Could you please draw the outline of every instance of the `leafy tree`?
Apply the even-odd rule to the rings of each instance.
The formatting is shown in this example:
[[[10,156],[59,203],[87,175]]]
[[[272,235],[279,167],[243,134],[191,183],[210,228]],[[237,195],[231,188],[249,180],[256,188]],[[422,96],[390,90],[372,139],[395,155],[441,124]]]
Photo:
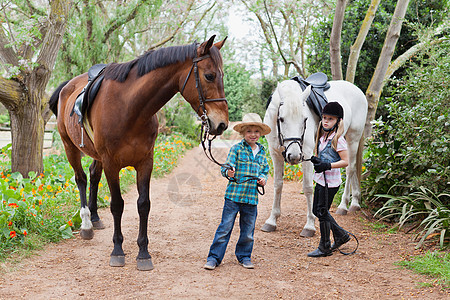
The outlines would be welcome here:
[[[11,168],[13,172],[19,172],[24,176],[28,176],[29,171],[34,171],[39,173],[43,171],[43,162],[42,157],[43,149],[44,127],[50,115],[47,102],[44,97],[46,87],[51,75],[66,26],[71,1],[63,0],[57,0],[45,2],[43,7],[39,7],[37,2],[14,0],[6,2],[1,1],[2,11],[0,33],[0,60],[6,73],[6,77],[0,77],[0,101],[7,109],[10,115],[12,140],[12,151]]]
[[[330,1],[298,0],[284,0],[280,1],[264,0],[240,0],[250,12],[255,15],[258,24],[261,29],[264,41],[256,46],[260,51],[261,59],[265,61],[270,61],[272,65],[271,72],[273,77],[277,77],[280,75],[278,70],[281,60],[284,70],[282,74],[286,77],[294,73],[307,77],[306,53],[308,48],[307,37],[311,32],[311,29],[317,20],[317,15],[328,14],[330,11]],[[263,63],[260,68],[264,68]],[[260,71],[264,76],[264,72]]]
[[[235,63],[224,64],[224,80],[225,94],[228,101],[229,121],[238,121],[242,119],[243,108],[246,103],[254,102],[257,97],[255,93],[256,88],[254,83],[251,79],[251,74],[241,64]],[[251,108],[251,105],[247,106]]]
[[[378,61],[378,55],[381,51],[384,38],[397,2],[396,0],[388,0],[386,1],[381,1],[376,12],[374,19],[361,50],[355,75],[355,84],[365,91],[369,85],[375,67]],[[310,36],[309,42],[312,46],[308,55],[308,64],[315,67],[312,71],[320,71],[326,73],[331,77],[329,47],[329,41],[333,20],[332,16],[324,15]],[[347,69],[348,58],[350,54],[351,46],[357,35],[371,0],[350,0],[346,7],[341,38],[341,50],[343,69]],[[436,1],[432,0],[421,1],[417,0],[411,0],[406,12],[405,21],[408,25],[412,22],[419,22],[425,26],[433,25],[435,28],[448,13],[448,0],[440,0]],[[393,58],[396,58],[414,45],[418,43],[417,37],[413,27],[408,26],[404,26],[398,40]],[[400,69],[397,73],[401,76],[403,69]]]

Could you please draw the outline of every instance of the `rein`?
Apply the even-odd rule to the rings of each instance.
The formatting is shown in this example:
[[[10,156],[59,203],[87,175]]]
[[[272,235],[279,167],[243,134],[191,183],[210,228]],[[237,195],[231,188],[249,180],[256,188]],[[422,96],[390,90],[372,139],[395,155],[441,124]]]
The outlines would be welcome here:
[[[278,138],[280,146],[284,148],[282,152],[283,157],[286,163],[287,161],[288,163],[286,156],[287,151],[290,146],[297,143],[300,149],[301,156],[301,160],[302,162],[306,161],[310,161],[312,159],[306,159],[304,158],[302,149],[303,147],[303,143],[305,131],[304,129],[301,137],[294,137],[284,138],[283,134],[281,132],[281,118],[279,117],[279,113],[280,107],[285,103],[281,102],[277,112],[277,124]],[[287,147],[284,147],[284,143],[288,141],[290,141],[290,142]],[[306,123],[307,119],[305,117],[304,124],[304,128],[306,128]]]

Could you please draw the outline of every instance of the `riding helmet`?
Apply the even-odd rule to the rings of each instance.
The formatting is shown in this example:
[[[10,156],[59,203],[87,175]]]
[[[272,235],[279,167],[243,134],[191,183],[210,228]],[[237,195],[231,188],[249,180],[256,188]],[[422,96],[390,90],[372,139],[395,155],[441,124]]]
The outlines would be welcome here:
[[[337,117],[342,119],[344,115],[344,112],[342,106],[337,102],[330,102],[324,106],[322,113],[322,115],[328,115]]]

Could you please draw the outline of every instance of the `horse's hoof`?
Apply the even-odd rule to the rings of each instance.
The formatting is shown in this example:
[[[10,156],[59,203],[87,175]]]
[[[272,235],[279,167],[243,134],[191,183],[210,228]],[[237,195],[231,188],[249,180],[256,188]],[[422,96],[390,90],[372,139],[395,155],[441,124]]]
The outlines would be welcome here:
[[[93,221],[92,223],[95,230],[98,230],[105,229],[105,226],[101,220],[97,220],[99,221]]]
[[[261,230],[265,232],[272,232],[276,230],[276,226],[269,224],[265,223],[262,227]]]
[[[335,213],[335,214],[340,215],[347,215],[347,210],[339,208],[338,208]]]
[[[137,259],[137,269],[140,271],[149,271],[154,269],[154,267],[151,258],[147,259]]]
[[[80,231],[80,235],[82,239],[86,240],[90,240],[93,239],[94,235],[94,233],[93,229],[81,229]]]
[[[349,209],[349,213],[353,213],[360,210],[362,208],[358,205],[351,205]]]
[[[303,229],[301,233],[300,234],[301,237],[313,237],[315,234],[315,230],[307,229]]]
[[[125,256],[111,256],[110,259],[110,266],[113,267],[121,267],[125,266]]]

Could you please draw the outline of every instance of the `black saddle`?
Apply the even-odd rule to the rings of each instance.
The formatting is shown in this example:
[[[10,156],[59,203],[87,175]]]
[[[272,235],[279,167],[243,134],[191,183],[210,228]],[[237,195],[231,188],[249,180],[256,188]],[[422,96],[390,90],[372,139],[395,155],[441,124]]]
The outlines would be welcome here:
[[[70,115],[71,117],[75,112],[79,117],[79,123],[82,123],[84,116],[89,108],[91,107],[94,100],[100,88],[102,82],[104,78],[103,72],[107,65],[105,64],[97,64],[93,66],[88,70],[88,83],[77,97],[76,102],[75,100],[74,106]]]
[[[328,82],[327,83],[328,79],[326,74],[319,72],[313,74],[304,80],[301,76],[297,76],[290,79],[297,81],[302,89],[304,91],[309,84],[311,87],[311,91],[310,95],[306,101],[309,107],[320,117],[322,113],[323,108],[328,102],[328,101],[324,93],[324,91],[328,90],[330,86]]]

